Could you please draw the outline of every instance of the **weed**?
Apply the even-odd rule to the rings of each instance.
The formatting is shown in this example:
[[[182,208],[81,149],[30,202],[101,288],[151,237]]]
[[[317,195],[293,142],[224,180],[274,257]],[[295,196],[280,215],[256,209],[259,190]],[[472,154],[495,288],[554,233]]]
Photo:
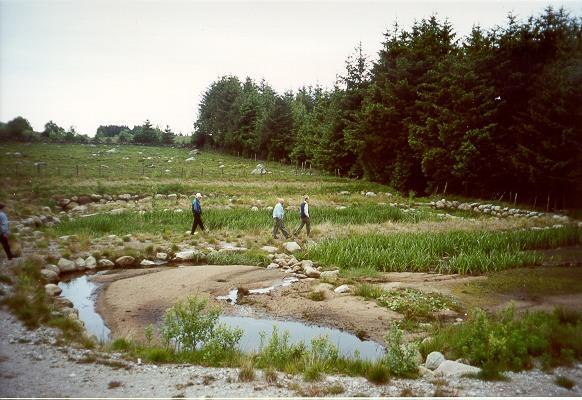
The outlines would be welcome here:
[[[309,293],[308,298],[313,301],[324,301],[326,297],[324,291],[313,291]]]
[[[385,384],[389,382],[390,378],[390,371],[388,367],[382,363],[376,363],[371,366],[367,372],[366,376],[369,381],[375,384]]]
[[[328,387],[327,386],[326,393],[332,395],[337,395],[341,394],[345,392],[345,389],[341,383],[334,383],[334,384]]]
[[[108,385],[108,389],[112,389],[120,387],[123,385],[122,382],[118,381],[110,381]]]
[[[417,397],[414,393],[414,392],[410,386],[405,386],[400,392],[399,397]]]
[[[410,377],[415,377],[418,371],[416,360],[416,356],[417,348],[412,344],[403,344],[403,333],[398,327],[392,327],[384,338],[387,344],[387,350],[383,360],[383,363],[387,366],[390,373],[397,376]]]
[[[278,378],[277,372],[274,369],[270,368],[264,371],[264,377],[265,381],[271,384],[273,384],[277,382]]]
[[[243,382],[249,382],[255,380],[255,372],[252,363],[248,361],[242,364],[244,365],[240,368],[238,376],[239,380]]]
[[[110,346],[113,351],[127,351],[131,349],[132,347],[132,342],[128,339],[122,338],[118,338],[112,341]]]
[[[307,366],[304,371],[303,373],[303,377],[306,382],[313,382],[322,380],[323,376],[323,373],[321,365],[317,364],[312,364],[308,366]]]
[[[561,376],[557,376],[554,382],[556,385],[560,386],[569,390],[573,388],[575,386],[575,382],[568,378],[569,377]]]

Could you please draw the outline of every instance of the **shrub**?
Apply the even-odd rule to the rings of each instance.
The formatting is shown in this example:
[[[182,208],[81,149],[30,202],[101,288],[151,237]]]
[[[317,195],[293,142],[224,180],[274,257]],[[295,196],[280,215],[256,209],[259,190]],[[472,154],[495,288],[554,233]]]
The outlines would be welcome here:
[[[412,344],[402,344],[403,335],[402,331],[396,327],[392,327],[385,337],[387,348],[386,354],[383,359],[383,362],[387,367],[390,373],[397,376],[412,377],[416,376],[418,370],[416,360],[417,348]]]
[[[243,382],[249,382],[255,380],[255,373],[254,368],[251,362],[248,361],[243,364],[239,371],[239,380]]]
[[[390,372],[389,368],[385,365],[381,363],[374,363],[368,370],[366,376],[369,381],[376,384],[384,384],[389,382],[390,376]]]

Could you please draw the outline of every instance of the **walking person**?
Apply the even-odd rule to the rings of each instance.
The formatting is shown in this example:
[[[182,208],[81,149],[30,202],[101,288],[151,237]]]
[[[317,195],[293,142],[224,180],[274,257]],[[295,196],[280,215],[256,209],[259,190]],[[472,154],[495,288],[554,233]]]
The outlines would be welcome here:
[[[5,205],[0,203],[0,240],[8,259],[11,260],[13,257],[10,247],[9,240],[8,241],[9,235],[9,223],[8,218],[4,211]]]
[[[203,232],[205,229],[201,218],[202,212],[200,201],[202,197],[201,193],[196,193],[195,198],[192,202],[193,224],[192,223],[191,235],[194,235],[197,227],[198,227],[199,225]]]
[[[300,209],[300,213],[301,223],[299,227],[295,230],[294,235],[297,236],[299,232],[300,232],[304,225],[306,226],[307,237],[310,237],[310,227],[309,204],[309,196],[305,195],[301,204]]]
[[[289,239],[289,234],[286,229],[283,222],[284,214],[284,207],[283,209],[284,200],[279,197],[278,201],[273,210],[273,218],[274,222],[273,233],[273,237],[278,240],[277,234],[279,229],[283,233],[286,239]]]

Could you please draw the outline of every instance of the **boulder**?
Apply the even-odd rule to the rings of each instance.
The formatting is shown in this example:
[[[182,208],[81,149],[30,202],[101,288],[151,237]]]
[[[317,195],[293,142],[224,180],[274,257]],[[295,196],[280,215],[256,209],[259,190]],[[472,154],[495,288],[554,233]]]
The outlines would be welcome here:
[[[270,254],[276,253],[279,250],[275,247],[271,246],[264,246],[260,249]]]
[[[267,173],[267,171],[264,165],[262,164],[258,164],[255,169],[250,173],[256,175],[258,175],[256,174],[262,175]]]
[[[291,252],[295,252],[301,250],[301,248],[298,243],[294,242],[285,242],[283,245],[283,246],[287,251]]]
[[[201,253],[197,250],[187,250],[176,253],[174,259],[176,261],[188,261],[196,259],[200,254]]]
[[[119,201],[120,200],[124,200],[125,201],[131,200],[132,197],[131,194],[129,194],[125,193],[127,194],[122,194],[118,196]]]
[[[68,260],[64,258],[59,259],[59,260],[57,265],[61,273],[64,273],[76,271],[77,269],[75,262]]]
[[[434,351],[427,355],[427,356],[425,364],[425,367],[429,369],[430,370],[434,370],[436,369],[446,360],[443,354],[439,352],[435,351]]]
[[[146,267],[155,266],[156,264],[156,263],[150,260],[145,259],[141,261],[140,266]]]
[[[89,196],[80,196],[77,201],[79,205],[85,205],[90,203],[93,202],[92,198]]]
[[[370,192],[366,192],[365,196],[368,197],[375,197],[376,195],[376,193],[369,191]]]
[[[275,263],[271,263],[265,268],[270,269],[276,269],[280,267],[279,264]]]
[[[90,256],[85,259],[85,267],[88,269],[94,269],[97,267],[97,263],[96,259],[92,256]]]
[[[304,273],[307,276],[313,278],[319,278],[320,276],[320,272],[312,266],[312,263],[311,265],[307,265],[303,267]]]
[[[82,258],[80,257],[75,260],[75,264],[78,270],[84,270],[86,267],[85,260]]]
[[[435,373],[440,373],[445,376],[452,376],[459,377],[463,375],[470,374],[478,374],[481,370],[480,368],[450,360],[444,360],[435,371]]]
[[[48,264],[43,268],[54,272],[57,274],[60,274],[61,271],[60,270],[56,265],[52,264]]]
[[[98,262],[98,266],[101,268],[112,268],[116,265],[113,262],[107,259],[100,259]]]
[[[62,289],[60,287],[53,283],[50,283],[45,285],[45,292],[50,296],[58,296],[62,291]]]
[[[115,264],[117,267],[124,268],[128,268],[134,266],[135,262],[135,258],[131,256],[123,256],[121,257],[120,257],[115,260]]]
[[[249,209],[254,212],[255,212],[259,211],[258,207],[254,206]]]
[[[339,270],[333,270],[331,271],[325,271],[321,272],[320,277],[320,279],[326,279],[324,280],[334,281],[338,279],[339,275]]]
[[[58,277],[59,275],[55,272],[51,270],[45,269],[41,269],[40,273],[42,277],[46,282],[53,283],[58,282],[59,278]]]
[[[339,286],[334,289],[334,292],[337,293],[341,294],[342,293],[346,293],[350,292],[350,289],[348,285],[346,284]]]
[[[160,252],[156,254],[156,259],[161,260],[167,260],[168,256],[167,253]]]

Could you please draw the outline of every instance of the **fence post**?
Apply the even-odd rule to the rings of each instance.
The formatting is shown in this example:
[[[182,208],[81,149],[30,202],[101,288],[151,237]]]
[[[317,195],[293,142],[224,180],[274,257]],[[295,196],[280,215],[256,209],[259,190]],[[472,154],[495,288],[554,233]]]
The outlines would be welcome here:
[[[517,191],[514,198],[514,208],[516,205],[518,195]]]
[[[550,194],[548,194],[547,201],[546,212],[549,212],[550,198]]]
[[[443,192],[443,196],[445,194],[447,189],[448,184],[448,180],[447,182],[446,180]]]

